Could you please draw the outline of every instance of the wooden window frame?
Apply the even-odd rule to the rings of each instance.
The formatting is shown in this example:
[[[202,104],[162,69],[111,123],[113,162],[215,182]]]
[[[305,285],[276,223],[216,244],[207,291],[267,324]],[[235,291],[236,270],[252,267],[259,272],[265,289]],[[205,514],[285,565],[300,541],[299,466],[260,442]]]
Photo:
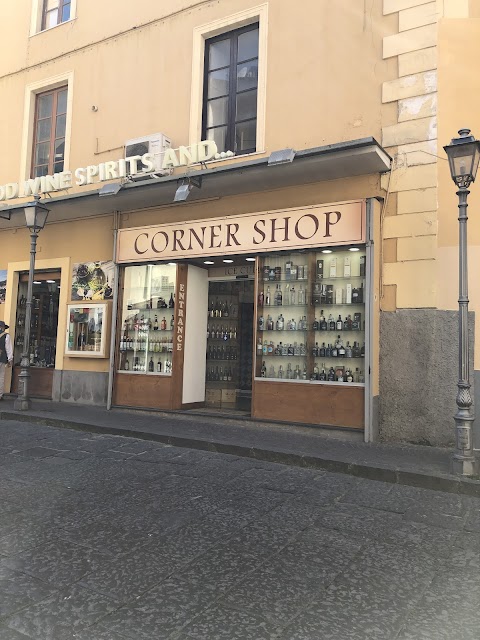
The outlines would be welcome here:
[[[34,116],[33,139],[32,151],[31,168],[30,174],[33,179],[35,176],[35,168],[42,165],[35,164],[36,154],[36,149],[38,144],[37,139],[38,121],[39,123],[38,112],[39,98],[49,95],[53,95],[51,115],[50,117],[52,121],[49,143],[50,147],[49,160],[47,174],[52,175],[55,173],[54,169],[55,163],[55,145],[56,141],[62,138],[55,138],[57,116],[62,115],[57,113],[58,101],[58,96],[60,92],[67,90],[67,104],[65,113],[65,117],[68,112],[68,85],[63,85],[59,87],[38,93],[35,97]],[[63,137],[64,143],[66,140],[66,130]],[[65,167],[65,151],[63,162]]]
[[[52,26],[56,26],[65,22],[60,18],[63,14],[63,10],[66,5],[70,5],[70,13],[72,10],[72,4],[73,4],[72,0],[58,0],[58,6],[57,10],[58,12],[56,25]],[[47,21],[47,15],[48,13],[47,8],[47,4],[48,0],[43,0],[42,9],[42,15],[41,30],[43,31],[49,28],[53,27],[46,27]],[[71,12],[70,15],[71,18]]]
[[[255,120],[255,125],[257,125],[259,115],[258,110],[258,93],[259,89],[257,77],[257,101],[255,117],[237,121],[236,116],[237,79],[236,72],[238,60],[238,37],[246,32],[256,30],[259,32],[259,41],[260,39],[260,25],[258,21],[254,23],[226,32],[205,40],[202,110],[202,139],[206,139],[207,135],[207,106],[209,101],[208,96],[209,56],[209,51],[211,45],[224,40],[231,40],[230,51],[230,61],[228,66],[218,68],[218,70],[229,68],[229,85],[228,100],[227,123],[226,122],[227,131],[225,141],[225,150],[235,151],[235,155],[245,155],[251,153],[255,153],[257,149],[257,130],[256,133],[256,143],[254,148],[246,149],[237,151],[235,148],[235,133],[236,125],[241,123]],[[248,59],[242,62],[247,62],[256,58],[258,65],[260,61],[260,50],[255,57]],[[252,91],[252,89],[248,89],[241,93]],[[219,128],[226,125],[218,125]]]

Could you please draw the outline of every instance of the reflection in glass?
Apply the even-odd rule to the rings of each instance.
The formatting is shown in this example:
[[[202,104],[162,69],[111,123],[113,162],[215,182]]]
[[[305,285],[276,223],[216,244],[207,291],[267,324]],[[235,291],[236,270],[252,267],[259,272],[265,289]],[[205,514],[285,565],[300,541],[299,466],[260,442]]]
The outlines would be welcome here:
[[[244,64],[237,65],[237,92],[257,87],[258,83],[258,60],[254,60]]]
[[[230,64],[230,49],[231,43],[230,39],[226,39],[214,43],[210,45],[209,50],[209,69],[212,70],[227,66]]]
[[[219,98],[214,100],[209,101],[207,105],[207,128],[214,126],[226,124],[228,119],[228,98]]]
[[[222,126],[212,129],[207,129],[207,140],[214,140],[218,148],[218,152],[227,151],[226,146],[226,142],[227,126]]]
[[[256,117],[257,107],[257,90],[251,90],[237,95],[236,110],[236,121],[244,120]]]
[[[254,151],[256,147],[256,119],[250,121],[244,122],[236,125],[236,134],[235,139],[236,143],[236,147],[235,151],[247,151],[251,150]]]
[[[258,42],[259,32],[258,28],[246,32],[238,36],[238,61],[240,62],[251,58],[258,57]]]
[[[215,71],[209,73],[208,80],[208,95],[209,99],[227,95],[229,91],[229,68]]]

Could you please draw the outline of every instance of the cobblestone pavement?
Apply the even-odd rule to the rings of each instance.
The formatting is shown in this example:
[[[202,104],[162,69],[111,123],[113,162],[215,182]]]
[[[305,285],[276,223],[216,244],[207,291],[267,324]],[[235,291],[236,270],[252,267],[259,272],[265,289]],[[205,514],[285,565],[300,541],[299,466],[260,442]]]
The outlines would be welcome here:
[[[0,640],[324,640],[478,640],[480,633],[480,499],[436,492],[202,451],[163,446],[156,442],[120,437],[96,435],[29,424],[4,421],[0,423]]]

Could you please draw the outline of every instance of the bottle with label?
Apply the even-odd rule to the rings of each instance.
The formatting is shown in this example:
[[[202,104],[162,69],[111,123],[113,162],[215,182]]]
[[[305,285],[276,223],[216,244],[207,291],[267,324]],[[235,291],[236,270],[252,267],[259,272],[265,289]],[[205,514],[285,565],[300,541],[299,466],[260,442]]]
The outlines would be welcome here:
[[[267,286],[267,291],[265,297],[265,305],[270,306],[271,302],[270,286]]]
[[[160,327],[162,331],[166,330],[167,328],[167,324],[166,319],[164,316],[161,321],[161,323]]]
[[[279,368],[278,373],[278,377],[279,379],[283,379],[284,378],[284,374],[283,365],[280,365]]]
[[[275,370],[273,365],[272,364],[269,368],[268,374],[268,378],[275,378]]]
[[[174,300],[173,291],[170,296],[169,305],[168,305],[170,309],[174,308]]]
[[[265,361],[263,361],[262,364],[260,373],[260,377],[266,377],[266,368]]]
[[[348,358],[352,358],[353,356],[353,351],[351,346],[350,345],[349,341],[348,340],[345,349],[345,356]]]
[[[174,326],[174,315],[172,315],[171,318],[170,325],[170,329],[173,330]]]
[[[300,380],[301,378],[301,374],[300,367],[297,363],[294,373],[294,379]]]
[[[312,326],[312,330],[317,331],[319,328],[319,321],[318,321],[315,316]]]
[[[305,362],[302,373],[302,378],[303,380],[307,380],[307,366]]]
[[[332,357],[332,347],[330,343],[329,343],[325,350],[325,357],[327,358]]]
[[[262,347],[262,351],[263,355],[267,355],[268,351],[268,345],[267,340],[265,340]]]
[[[321,381],[325,381],[327,380],[327,376],[324,362],[322,365],[322,370],[319,375],[319,380]]]
[[[338,350],[338,357],[345,357],[346,353],[346,350],[342,342],[341,341],[337,348]]]
[[[154,372],[154,363],[152,355],[151,357],[148,366],[148,371],[150,372]]]
[[[215,315],[215,308],[213,298],[210,303],[209,313],[209,317],[213,318]],[[158,305],[157,303],[157,307],[158,309]]]
[[[352,350],[352,357],[356,358],[360,357],[361,351],[360,352],[360,347],[357,341],[355,341]]]
[[[259,336],[257,343],[257,355],[262,355],[263,351],[263,347],[262,342],[260,337]]]
[[[360,356],[363,357],[365,356],[365,342],[364,342],[361,348],[361,351]]]
[[[317,363],[315,361],[313,369],[312,380],[318,380],[319,378],[319,368]]]
[[[292,319],[290,323],[290,327],[292,331],[295,331],[297,329],[297,325],[296,321],[292,318]]]
[[[345,375],[345,382],[350,383],[352,383],[354,380],[353,374],[351,370],[349,369],[347,369]]]
[[[258,299],[258,306],[261,307],[264,305],[264,294],[263,290],[259,292]]]
[[[290,289],[290,305],[295,305],[296,303],[296,292],[294,286],[292,285]]]
[[[298,293],[298,304],[300,305],[304,305],[305,303],[305,289],[303,288],[303,284],[300,284],[299,290]]]
[[[294,348],[292,344],[288,344],[287,347],[287,355],[289,356],[293,356],[294,354]]]
[[[331,349],[331,357],[337,357],[338,355],[338,350],[336,345],[332,345],[334,346]]]
[[[325,357],[326,353],[326,351],[325,342],[323,342],[321,347],[320,348],[318,353],[319,357]]]
[[[269,355],[273,355],[274,347],[273,341],[271,340],[269,344],[268,342],[267,349],[267,354]]]
[[[286,379],[292,379],[293,377],[293,371],[291,365],[291,363],[288,363],[287,366],[286,375]]]
[[[329,382],[330,381],[335,381],[335,371],[333,367],[330,367],[327,378]]]
[[[324,331],[328,330],[328,327],[327,322],[324,315],[324,311],[322,309],[321,311],[321,315],[319,327],[320,330]]]
[[[265,327],[265,321],[263,316],[260,316],[258,320],[258,329],[259,331],[263,331]]]
[[[294,342],[293,351],[293,355],[295,356],[299,356],[300,354],[300,349],[297,343],[298,342]]]
[[[336,323],[336,330],[342,330],[343,326],[343,322],[342,321],[341,316],[340,314]]]
[[[315,357],[319,355],[319,349],[318,342],[316,342],[314,347],[312,349],[312,355]]]
[[[328,329],[331,331],[335,331],[336,327],[336,323],[332,315],[332,314],[329,315],[328,324]]]
[[[275,305],[280,306],[282,305],[282,293],[281,286],[278,284],[277,283],[275,294]]]
[[[287,356],[288,354],[288,348],[287,344],[284,344],[280,343],[281,349],[281,355],[283,356]]]
[[[269,331],[274,330],[274,325],[273,318],[269,315],[267,318],[266,328],[268,332]]]
[[[284,319],[282,314],[280,314],[276,322],[276,329],[280,331],[284,330]]]
[[[124,369],[125,371],[129,371],[130,367],[130,364],[128,358],[125,361],[124,365]]]
[[[222,309],[223,317],[228,318],[229,316],[229,309],[228,305],[226,301],[224,301],[223,307]]]
[[[289,305],[290,303],[290,285],[287,283],[285,286],[283,298],[283,304],[285,305]]]

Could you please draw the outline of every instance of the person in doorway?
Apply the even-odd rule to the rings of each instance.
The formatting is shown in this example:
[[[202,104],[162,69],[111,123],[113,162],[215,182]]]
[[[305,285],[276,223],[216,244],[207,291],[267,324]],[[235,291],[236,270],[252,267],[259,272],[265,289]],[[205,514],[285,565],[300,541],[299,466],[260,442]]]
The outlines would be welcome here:
[[[13,359],[13,352],[11,340],[9,334],[5,332],[9,328],[4,321],[0,321],[0,401],[3,400],[5,373],[6,366],[11,366]]]

